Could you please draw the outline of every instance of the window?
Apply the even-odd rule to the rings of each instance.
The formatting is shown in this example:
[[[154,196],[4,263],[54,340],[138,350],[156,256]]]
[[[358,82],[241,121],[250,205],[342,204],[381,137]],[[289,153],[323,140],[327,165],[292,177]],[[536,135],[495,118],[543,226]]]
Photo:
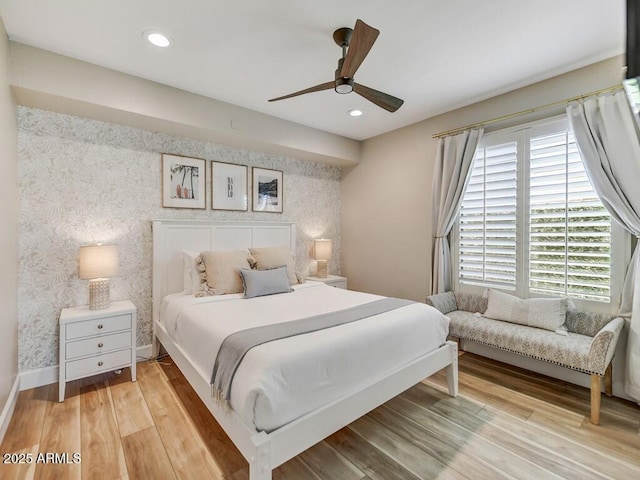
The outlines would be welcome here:
[[[517,141],[508,141],[504,143],[491,144],[478,148],[474,160],[468,185],[463,200],[459,216],[460,241],[459,272],[460,281],[464,283],[477,283],[509,289],[516,289],[516,277],[517,157]]]
[[[592,302],[616,303],[625,257],[629,255],[623,230],[612,221],[589,181],[572,134],[564,118],[485,135],[477,149],[459,214],[454,252],[457,256],[457,287],[466,285],[497,288],[514,292],[523,297],[539,295],[561,295]],[[614,245],[620,245],[618,255],[613,255]]]

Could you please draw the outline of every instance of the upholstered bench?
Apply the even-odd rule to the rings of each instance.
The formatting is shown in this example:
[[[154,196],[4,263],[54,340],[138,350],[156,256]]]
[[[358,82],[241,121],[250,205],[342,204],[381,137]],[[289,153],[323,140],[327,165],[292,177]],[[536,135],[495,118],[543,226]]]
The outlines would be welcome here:
[[[541,302],[518,318],[505,320],[488,318],[488,297],[455,292],[448,292],[428,297],[426,301],[450,318],[450,336],[459,339],[468,340],[562,366],[591,376],[591,423],[599,424],[602,377],[605,382],[605,394],[612,396],[612,371],[611,362],[624,321],[621,317],[575,310],[569,303],[561,320],[555,325],[546,318],[546,311],[550,316],[557,315],[553,308]],[[514,302],[507,306],[509,295],[494,296],[493,316],[503,317],[495,314],[496,307],[508,312],[515,311],[517,317],[518,309],[527,309],[530,305]],[[541,299],[518,302],[535,302]]]

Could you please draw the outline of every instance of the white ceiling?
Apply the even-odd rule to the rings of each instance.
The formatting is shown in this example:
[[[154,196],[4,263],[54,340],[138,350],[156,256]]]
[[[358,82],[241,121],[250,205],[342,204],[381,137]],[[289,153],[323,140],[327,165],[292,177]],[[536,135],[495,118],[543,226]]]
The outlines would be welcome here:
[[[0,0],[0,12],[11,40],[45,49],[354,139],[361,140],[623,53],[625,30],[625,0],[398,0],[135,0]],[[329,90],[271,103],[266,100],[332,80],[342,50],[331,39],[334,29],[354,26],[357,17],[381,31],[379,38],[355,76],[355,81],[406,100],[397,113],[386,112],[353,93],[343,96]],[[167,50],[151,46],[141,37],[144,30],[162,30],[175,41]],[[345,113],[353,107],[365,111],[363,117],[353,118]]]

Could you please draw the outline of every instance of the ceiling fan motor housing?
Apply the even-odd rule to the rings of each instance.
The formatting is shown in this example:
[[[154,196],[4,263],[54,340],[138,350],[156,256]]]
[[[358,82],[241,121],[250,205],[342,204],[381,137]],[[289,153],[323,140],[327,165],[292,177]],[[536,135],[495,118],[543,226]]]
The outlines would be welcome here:
[[[347,27],[343,27],[338,29],[334,31],[333,36],[334,42],[339,46],[343,48],[348,47],[350,42],[353,31],[352,29]]]
[[[341,78],[336,78],[335,83],[335,91],[340,94],[347,94],[353,92],[354,80],[351,78],[345,78],[339,77]]]
[[[335,72],[335,84],[334,89],[337,93],[342,94],[347,94],[353,92],[354,79],[346,77],[341,77],[340,74],[344,60],[344,57],[338,60],[338,67]]]

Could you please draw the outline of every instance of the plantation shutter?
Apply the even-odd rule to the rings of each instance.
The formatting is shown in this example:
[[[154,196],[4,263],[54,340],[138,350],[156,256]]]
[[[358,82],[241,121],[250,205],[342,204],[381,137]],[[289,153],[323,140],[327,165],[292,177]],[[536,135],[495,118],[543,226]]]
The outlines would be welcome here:
[[[516,225],[517,191],[517,141],[481,147],[477,150],[472,168],[470,180],[464,195],[459,216],[459,278],[461,283],[485,285],[514,290],[516,285]]]
[[[529,235],[529,291],[544,294],[558,294],[598,301],[609,301],[611,277],[611,221],[608,213],[596,194],[587,176],[572,134],[564,129],[554,133],[532,134],[530,142],[528,231]]]

